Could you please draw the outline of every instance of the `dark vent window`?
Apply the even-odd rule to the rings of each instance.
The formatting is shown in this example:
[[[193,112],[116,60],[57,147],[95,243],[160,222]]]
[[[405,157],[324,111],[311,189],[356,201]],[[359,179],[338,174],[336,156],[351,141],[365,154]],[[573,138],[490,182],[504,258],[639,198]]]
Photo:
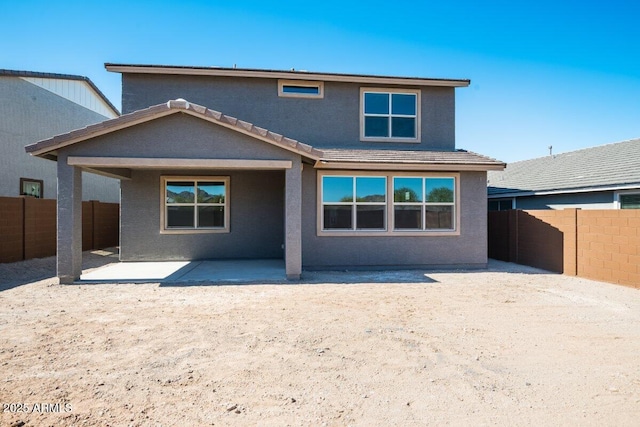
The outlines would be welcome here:
[[[640,209],[640,194],[632,194],[628,195],[620,195],[620,208],[623,209]]]

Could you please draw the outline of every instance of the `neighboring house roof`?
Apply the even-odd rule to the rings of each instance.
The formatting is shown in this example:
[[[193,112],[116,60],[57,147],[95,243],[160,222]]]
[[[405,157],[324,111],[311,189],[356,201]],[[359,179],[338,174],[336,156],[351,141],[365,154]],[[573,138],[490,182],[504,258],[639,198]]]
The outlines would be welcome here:
[[[269,70],[238,68],[210,67],[182,66],[125,64],[105,63],[105,67],[108,71],[124,73],[159,74],[170,74],[220,76],[266,78],[297,80],[310,80],[383,84],[393,84],[427,86],[466,87],[471,83],[469,79],[454,79],[411,77],[378,76],[374,75],[349,74],[314,72],[295,70]]]
[[[25,147],[27,152],[38,156],[51,158],[56,156],[56,150],[82,141],[129,127],[175,113],[185,113],[221,125],[225,127],[261,140],[312,159],[318,159],[322,153],[308,145],[295,140],[256,126],[252,124],[193,103],[182,99],[178,99],[144,109],[67,133],[43,140]]]
[[[6,76],[7,77],[20,77],[28,79],[48,79],[67,80],[82,81],[89,85],[91,89],[107,106],[115,116],[119,116],[121,114],[118,110],[103,93],[88,77],[76,75],[49,73],[28,71],[14,70],[0,69],[0,77]]]
[[[220,125],[301,155],[306,158],[315,160],[318,168],[340,168],[347,167],[352,169],[373,168],[382,169],[391,165],[395,169],[466,170],[501,170],[505,163],[483,156],[462,150],[449,152],[435,151],[424,151],[327,149],[319,150],[298,141],[256,126],[252,124],[179,98],[109,120],[34,143],[25,147],[26,151],[34,155],[52,159],[56,158],[58,149],[96,137],[175,113],[185,113]]]
[[[488,192],[490,198],[543,194],[566,193],[629,188],[640,188],[640,138],[616,143],[610,144],[529,160],[511,163],[501,172],[488,172]]]

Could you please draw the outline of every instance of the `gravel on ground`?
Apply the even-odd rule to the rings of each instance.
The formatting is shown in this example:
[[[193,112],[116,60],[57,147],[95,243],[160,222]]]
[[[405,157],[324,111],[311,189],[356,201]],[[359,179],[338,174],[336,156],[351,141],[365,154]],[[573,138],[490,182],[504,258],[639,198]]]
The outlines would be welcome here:
[[[279,426],[550,425],[637,426],[640,414],[640,290],[566,276],[492,260],[487,271],[309,272],[301,283],[281,285],[127,284],[59,285],[54,276],[54,258],[0,265],[0,425],[111,426],[184,425]],[[84,254],[86,269],[117,261],[111,250]]]

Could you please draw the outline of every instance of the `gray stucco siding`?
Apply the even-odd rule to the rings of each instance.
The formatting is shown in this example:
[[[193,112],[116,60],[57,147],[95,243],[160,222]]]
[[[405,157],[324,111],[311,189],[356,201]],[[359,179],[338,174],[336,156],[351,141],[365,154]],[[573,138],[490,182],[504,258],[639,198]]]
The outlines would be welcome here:
[[[124,129],[67,147],[65,151],[74,156],[137,157],[150,158],[197,158],[277,160],[300,160],[300,156],[284,149],[224,127],[184,113],[177,113]]]
[[[121,261],[175,260],[224,258],[283,258],[285,174],[283,170],[268,171],[242,170],[196,170],[174,169],[156,170],[134,169],[130,180],[121,181]],[[289,160],[295,164],[302,162],[299,155],[243,134],[183,113],[178,113],[104,135],[61,149],[62,156],[86,156],[162,158]],[[229,193],[230,231],[226,233],[184,234],[161,234],[160,216],[162,207],[161,180],[163,176],[230,176]]]
[[[235,171],[213,170],[191,171],[187,175],[208,176],[230,176],[228,209],[230,213],[229,233],[183,234],[161,234],[160,217],[162,200],[161,187],[161,176],[186,175],[182,170],[167,170],[155,171],[135,170],[131,180],[122,182],[121,235],[121,251],[120,256],[122,261],[150,261],[216,259],[256,259],[283,258],[284,228],[284,171]]]
[[[44,198],[53,199],[57,198],[56,162],[32,156],[25,152],[25,146],[50,137],[106,120],[106,117],[18,77],[0,77],[0,98],[4,101],[0,107],[0,144],[2,151],[0,158],[0,196],[15,197],[20,195],[20,178],[42,179]],[[119,202],[119,189],[117,180],[91,174],[83,173],[83,185],[82,196],[84,200],[99,200],[105,202]]]
[[[454,88],[440,87],[421,87],[421,143],[360,142],[360,88],[372,86],[354,83],[324,82],[324,99],[278,97],[278,79],[268,79],[197,76],[175,76],[123,74],[123,112],[127,113],[166,102],[170,99],[182,98],[252,123],[319,148],[357,148],[429,150],[455,150],[455,97]],[[387,88],[399,88],[392,85]]]
[[[486,267],[487,225],[486,172],[460,172],[460,235],[444,236],[429,236],[427,232],[422,236],[317,236],[316,219],[318,214],[316,176],[318,171],[307,167],[303,175],[303,267],[310,270],[318,269],[366,267],[385,267],[389,268],[423,266]]]

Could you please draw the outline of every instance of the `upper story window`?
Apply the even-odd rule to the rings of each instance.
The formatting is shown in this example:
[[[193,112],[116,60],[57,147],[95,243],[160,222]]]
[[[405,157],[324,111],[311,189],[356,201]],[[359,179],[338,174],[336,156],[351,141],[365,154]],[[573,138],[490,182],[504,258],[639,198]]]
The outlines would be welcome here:
[[[324,86],[323,82],[315,81],[282,80],[278,80],[278,97],[292,97],[315,98],[323,98],[324,94]]]
[[[400,90],[390,89],[383,89],[361,88],[361,129],[360,133],[362,141],[403,142],[420,142],[420,91],[407,89]]]

